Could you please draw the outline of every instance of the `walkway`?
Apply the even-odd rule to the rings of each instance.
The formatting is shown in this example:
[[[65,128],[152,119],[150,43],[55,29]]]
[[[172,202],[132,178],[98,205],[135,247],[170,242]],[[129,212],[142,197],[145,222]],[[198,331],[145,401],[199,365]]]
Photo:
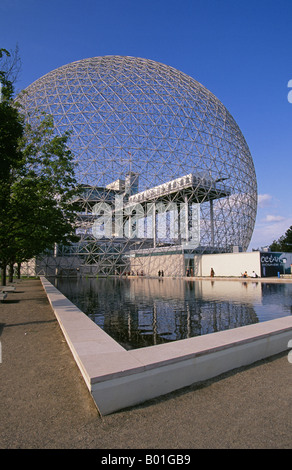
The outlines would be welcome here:
[[[291,420],[292,398],[292,366],[287,359],[287,353],[232,373],[225,374],[218,380],[210,380],[202,384],[185,389],[136,407],[101,418],[98,413],[82,378],[38,280],[26,280],[16,285],[16,291],[8,294],[6,301],[0,304],[0,337],[2,348],[2,362],[0,366],[0,399],[1,409],[0,448],[78,449],[140,449],[255,448],[292,448],[292,424]]]

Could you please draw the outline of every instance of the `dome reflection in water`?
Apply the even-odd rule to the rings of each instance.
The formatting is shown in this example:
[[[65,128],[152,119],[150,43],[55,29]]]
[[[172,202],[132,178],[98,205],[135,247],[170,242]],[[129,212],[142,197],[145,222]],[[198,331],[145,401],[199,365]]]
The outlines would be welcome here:
[[[52,281],[60,291],[93,320],[97,325],[103,329],[126,349],[139,348],[192,337],[265,321],[292,314],[292,284],[277,284],[256,282],[206,280],[202,281],[175,279],[151,279],[138,277],[136,278],[121,278],[57,279]]]

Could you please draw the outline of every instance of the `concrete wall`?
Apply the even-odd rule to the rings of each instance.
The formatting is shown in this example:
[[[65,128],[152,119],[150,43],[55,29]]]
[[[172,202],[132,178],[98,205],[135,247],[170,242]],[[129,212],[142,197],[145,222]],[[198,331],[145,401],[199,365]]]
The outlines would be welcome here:
[[[216,277],[240,277],[246,270],[249,277],[253,270],[259,276],[261,276],[261,258],[268,260],[276,255],[281,255],[280,258],[286,258],[285,267],[282,263],[276,270],[283,274],[286,267],[286,274],[291,274],[292,258],[292,253],[261,253],[257,252],[211,254],[194,255],[194,261],[193,276],[206,277],[210,276],[211,267],[214,269]],[[191,260],[193,255],[184,255],[178,252],[166,253],[153,252],[142,256],[134,256],[130,258],[129,271],[135,275],[142,273],[147,276],[157,276],[159,271],[164,270],[164,277],[180,277],[186,275],[185,263],[187,259]],[[65,277],[77,275],[77,271],[80,275],[95,275],[99,273],[94,265],[85,267],[81,266],[78,257],[51,257],[35,260],[22,264],[22,275],[38,275],[51,276],[60,275]]]
[[[31,259],[30,261],[24,262],[21,265],[21,276],[26,276],[28,277],[37,275],[36,274],[36,263],[35,259]]]
[[[240,277],[246,270],[249,277],[253,270],[259,276],[261,275],[260,262],[260,252],[246,252],[242,253],[230,253],[214,254],[194,255],[194,276],[201,276],[205,277],[210,276],[211,266],[215,272],[215,276],[230,277]],[[185,276],[185,264],[184,255],[180,254],[170,254],[156,255],[149,256],[142,256],[131,259],[131,269],[134,273],[143,271],[144,275],[157,276],[159,270],[164,270],[164,276]]]
[[[195,267],[194,272],[195,276],[210,276],[210,271],[212,267],[215,272],[215,276],[229,277],[231,276],[240,277],[246,270],[249,277],[253,270],[259,277],[261,273],[260,268],[260,252],[246,252],[244,253],[231,253],[217,254],[195,255],[194,262]]]
[[[131,259],[131,271],[134,271],[134,273],[143,271],[144,275],[151,276],[157,276],[159,271],[163,271],[165,276],[169,277],[174,276],[184,276],[184,256],[181,254],[166,254],[158,255],[157,254],[150,256],[139,256]]]

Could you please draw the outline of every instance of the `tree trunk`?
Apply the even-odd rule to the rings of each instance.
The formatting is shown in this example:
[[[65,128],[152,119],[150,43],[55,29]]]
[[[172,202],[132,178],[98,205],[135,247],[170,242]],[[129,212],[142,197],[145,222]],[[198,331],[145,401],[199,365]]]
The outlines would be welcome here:
[[[15,263],[11,263],[9,266],[9,282],[12,283],[13,281],[14,264]]]
[[[6,269],[7,265],[2,262],[1,275],[1,284],[2,286],[6,286]]]
[[[21,277],[21,263],[17,263],[17,278],[20,279]]]

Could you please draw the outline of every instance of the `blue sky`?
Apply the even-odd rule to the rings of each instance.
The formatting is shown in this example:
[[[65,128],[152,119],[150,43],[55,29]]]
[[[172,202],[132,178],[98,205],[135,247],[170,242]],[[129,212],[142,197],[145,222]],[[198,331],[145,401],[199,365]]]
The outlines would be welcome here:
[[[18,43],[22,63],[22,68],[16,87],[19,91],[49,71],[67,63],[89,57],[107,55],[124,55],[141,57],[158,61],[176,68],[198,80],[219,98],[233,116],[244,134],[254,160],[258,183],[259,203],[255,230],[249,249],[265,246],[281,236],[292,224],[292,177],[292,103],[288,101],[288,83],[292,78],[292,0],[78,0],[0,0],[0,46],[12,51]]]

